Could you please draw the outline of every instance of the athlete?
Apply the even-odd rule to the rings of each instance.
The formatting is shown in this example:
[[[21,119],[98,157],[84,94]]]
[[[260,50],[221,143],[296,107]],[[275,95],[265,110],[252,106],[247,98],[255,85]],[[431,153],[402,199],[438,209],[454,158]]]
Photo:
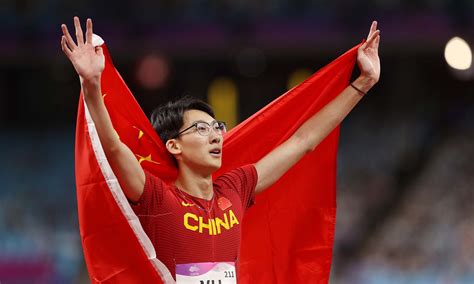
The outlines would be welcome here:
[[[117,137],[102,98],[100,79],[105,66],[105,60],[101,47],[94,47],[92,43],[93,28],[91,19],[86,20],[86,31],[84,36],[78,17],[74,17],[75,41],[65,25],[61,26],[63,34],[61,40],[62,49],[73,65],[79,77],[85,101],[96,128],[107,159],[123,190],[155,248],[158,257],[167,267],[174,278],[183,265],[210,262],[235,263],[238,259],[241,232],[240,226],[245,210],[252,204],[254,195],[260,193],[274,183],[307,153],[311,151],[340,123],[371,88],[378,82],[380,74],[380,62],[378,54],[380,32],[375,21],[371,25],[367,41],[358,48],[357,61],[361,75],[348,86],[333,100],[299,127],[292,136],[256,163],[232,170],[213,180],[212,174],[221,167],[223,136],[226,124],[215,119],[212,109],[204,102],[187,98],[169,103],[156,109],[152,116],[152,124],[169,152],[177,163],[178,175],[173,184],[166,184],[159,178],[143,170],[132,151]]]

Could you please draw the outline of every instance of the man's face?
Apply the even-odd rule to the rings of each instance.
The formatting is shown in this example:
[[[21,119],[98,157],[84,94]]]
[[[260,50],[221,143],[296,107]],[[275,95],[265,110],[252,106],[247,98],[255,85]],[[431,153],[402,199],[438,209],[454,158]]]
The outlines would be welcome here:
[[[206,173],[212,173],[221,167],[222,149],[223,138],[221,134],[216,133],[212,127],[208,135],[202,135],[197,131],[196,127],[193,127],[182,133],[176,140],[181,152],[176,157],[179,161],[186,164],[187,166],[196,171]],[[184,112],[183,125],[180,131],[185,129],[197,122],[205,122],[212,126],[215,119],[205,112],[197,110],[188,110]]]

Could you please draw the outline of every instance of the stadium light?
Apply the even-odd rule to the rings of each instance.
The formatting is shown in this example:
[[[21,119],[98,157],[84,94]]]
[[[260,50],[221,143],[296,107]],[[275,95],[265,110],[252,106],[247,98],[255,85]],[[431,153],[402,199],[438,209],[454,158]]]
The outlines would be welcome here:
[[[211,82],[208,89],[208,93],[207,97],[209,102],[213,108],[215,113],[215,116],[227,122],[228,129],[230,129],[237,125],[238,119],[238,101],[239,97],[237,85],[235,83],[231,78],[223,77],[218,77]]]
[[[312,75],[313,71],[309,69],[305,68],[301,68],[293,71],[289,76],[287,83],[287,89],[289,90],[301,83]]]
[[[467,70],[471,68],[472,62],[472,52],[470,47],[468,43],[463,39],[459,37],[454,37],[448,41],[445,48],[444,54],[446,61],[451,68],[458,70]]]
[[[153,90],[161,88],[165,86],[167,82],[170,73],[168,61],[163,55],[159,54],[148,54],[139,60],[136,72],[136,77],[138,81],[142,87],[149,90]]]

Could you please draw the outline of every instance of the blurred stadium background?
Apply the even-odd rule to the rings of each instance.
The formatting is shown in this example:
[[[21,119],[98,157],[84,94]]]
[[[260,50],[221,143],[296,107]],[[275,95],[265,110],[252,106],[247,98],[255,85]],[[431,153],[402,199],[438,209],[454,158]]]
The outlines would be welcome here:
[[[88,283],[78,232],[74,175],[74,134],[79,82],[71,65],[60,49],[60,24],[65,23],[72,27],[72,16],[91,17],[94,21],[95,32],[105,39],[117,67],[147,114],[157,105],[170,99],[187,94],[207,99],[217,106],[231,124],[241,121],[366,37],[371,20],[378,19],[382,37],[380,54],[382,63],[381,81],[343,123],[340,142],[338,177],[338,217],[331,283],[474,283],[474,75],[470,50],[455,49],[454,56],[465,64],[460,70],[449,67],[444,57],[446,42],[456,36],[463,38],[467,44],[474,45],[474,0],[427,0],[405,1],[389,0],[329,1],[313,0],[210,1],[200,0],[154,1],[117,1],[2,0],[0,6],[0,175],[0,283]]]

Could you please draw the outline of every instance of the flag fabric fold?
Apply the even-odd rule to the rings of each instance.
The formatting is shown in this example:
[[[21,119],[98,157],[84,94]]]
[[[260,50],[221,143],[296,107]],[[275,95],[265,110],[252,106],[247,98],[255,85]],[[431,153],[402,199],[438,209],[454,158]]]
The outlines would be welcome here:
[[[256,204],[246,212],[242,225],[242,243],[238,265],[239,283],[328,283],[331,265],[336,215],[336,163],[339,126],[313,151],[307,155],[293,167],[274,185],[256,197]],[[92,120],[81,94],[79,101],[76,131],[75,159],[79,223],[84,254],[90,278],[93,283],[173,283],[173,279],[166,267],[156,257],[155,251],[123,193],[106,159]],[[234,168],[257,161],[292,135],[302,123],[314,114],[340,93],[348,84],[357,55],[356,46],[231,130],[224,138],[222,167],[214,177]],[[118,136],[135,154],[142,167],[170,183],[176,178],[177,171],[173,162],[152,126],[114,66],[107,48],[103,45],[106,63],[101,82],[103,98]]]

